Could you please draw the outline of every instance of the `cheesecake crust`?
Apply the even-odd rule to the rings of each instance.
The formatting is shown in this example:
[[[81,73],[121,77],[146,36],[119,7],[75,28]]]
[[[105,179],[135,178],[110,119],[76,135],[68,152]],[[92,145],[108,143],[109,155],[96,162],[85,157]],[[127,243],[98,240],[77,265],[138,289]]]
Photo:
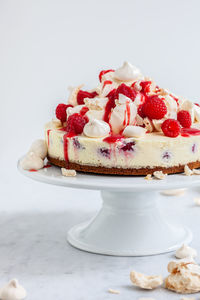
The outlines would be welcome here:
[[[89,173],[103,174],[110,175],[120,175],[131,176],[129,175],[138,176],[145,176],[149,174],[153,174],[153,172],[157,171],[161,171],[166,174],[171,174],[180,173],[184,172],[184,169],[185,165],[181,165],[167,168],[160,167],[150,168],[144,168],[136,169],[132,168],[128,169],[118,168],[108,168],[100,166],[99,167],[95,166],[84,165],[76,164],[78,163],[69,162],[48,156],[47,159],[48,157],[49,162],[53,164],[54,165],[68,169],[73,169],[80,172]],[[187,164],[190,169],[199,168],[200,168],[200,161],[196,161]]]

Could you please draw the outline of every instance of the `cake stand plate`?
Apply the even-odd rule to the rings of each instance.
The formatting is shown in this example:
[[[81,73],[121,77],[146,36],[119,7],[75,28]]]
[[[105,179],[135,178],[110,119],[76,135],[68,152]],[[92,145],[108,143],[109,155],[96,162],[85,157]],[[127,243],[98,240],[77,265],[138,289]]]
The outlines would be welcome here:
[[[101,191],[103,203],[102,207],[98,214],[90,221],[77,225],[69,230],[67,238],[69,243],[75,247],[86,251],[101,254],[120,256],[139,256],[152,255],[169,252],[175,250],[184,243],[189,243],[192,239],[192,234],[190,230],[180,224],[171,223],[168,221],[159,207],[159,200],[160,196],[159,191],[167,189],[173,189],[190,187],[199,185],[200,179],[198,175],[189,177],[182,174],[167,176],[165,180],[145,180],[144,177],[133,177],[114,176],[98,175],[78,173],[76,177],[62,177],[60,168],[54,166],[35,172],[31,172],[23,170],[18,161],[18,169],[22,174],[35,180],[50,184],[58,185],[66,187]]]

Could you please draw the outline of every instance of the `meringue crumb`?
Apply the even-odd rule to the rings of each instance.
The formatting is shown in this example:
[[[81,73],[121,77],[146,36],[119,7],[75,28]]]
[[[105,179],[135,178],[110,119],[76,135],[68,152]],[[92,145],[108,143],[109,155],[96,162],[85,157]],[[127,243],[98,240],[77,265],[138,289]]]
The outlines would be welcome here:
[[[198,206],[200,206],[200,197],[196,197],[195,199],[194,197],[194,203]]]
[[[143,179],[148,180],[152,180],[152,175],[151,174],[147,174],[145,178]]]
[[[192,170],[187,166],[189,165],[185,165],[184,168],[184,174],[187,176],[191,176],[193,174],[193,170]]]
[[[156,300],[154,298],[142,297],[142,298],[137,299],[139,300]]]
[[[163,284],[163,280],[162,276],[158,275],[153,276],[149,276],[141,273],[139,273],[135,271],[131,271],[130,275],[130,279],[133,284],[134,285],[141,288],[146,289],[154,289],[159,286]]]
[[[110,288],[109,290],[108,288],[108,292],[112,294],[120,294],[120,291],[116,290]]]
[[[195,300],[195,298],[193,297],[188,297],[190,298],[186,297],[182,297],[182,298],[179,299],[182,300]]]
[[[194,175],[200,175],[200,170],[198,169],[194,169],[192,170]]]
[[[185,194],[186,189],[184,187],[183,189],[179,189],[165,190],[161,192],[162,195],[171,196],[180,196]]]
[[[68,177],[75,177],[76,175],[76,171],[74,170],[69,169],[61,168],[62,175]]]
[[[166,174],[165,174],[161,171],[155,171],[153,174],[155,178],[162,180],[166,178],[165,177],[168,175]]]

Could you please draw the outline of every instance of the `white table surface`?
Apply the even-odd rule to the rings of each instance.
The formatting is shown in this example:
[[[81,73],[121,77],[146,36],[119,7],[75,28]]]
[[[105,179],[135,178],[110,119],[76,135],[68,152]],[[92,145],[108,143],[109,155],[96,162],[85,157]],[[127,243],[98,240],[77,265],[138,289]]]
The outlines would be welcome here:
[[[9,167],[3,165],[0,172],[1,178],[0,186],[1,196],[0,227],[0,285],[12,278],[17,278],[26,289],[28,294],[27,299],[34,300],[52,299],[61,300],[67,299],[74,300],[105,300],[109,299],[130,300],[142,297],[151,297],[158,300],[167,299],[181,299],[179,295],[161,288],[151,291],[146,291],[135,288],[130,282],[129,274],[132,269],[149,274],[158,274],[167,275],[167,264],[174,257],[172,253],[148,257],[114,257],[97,255],[83,252],[72,247],[66,242],[66,234],[68,229],[74,225],[91,217],[97,212],[101,204],[99,195],[97,191],[78,190],[48,185],[32,181],[18,173],[15,165],[17,161],[11,161]],[[161,204],[170,218],[176,217],[184,224],[192,229],[194,236],[192,246],[196,248],[200,254],[200,244],[199,225],[200,208],[194,205],[193,198],[200,195],[200,189],[188,191],[183,197],[163,197]],[[120,291],[119,295],[108,294],[109,287]],[[200,294],[196,294],[196,299],[200,298]],[[196,261],[200,263],[200,255]]]

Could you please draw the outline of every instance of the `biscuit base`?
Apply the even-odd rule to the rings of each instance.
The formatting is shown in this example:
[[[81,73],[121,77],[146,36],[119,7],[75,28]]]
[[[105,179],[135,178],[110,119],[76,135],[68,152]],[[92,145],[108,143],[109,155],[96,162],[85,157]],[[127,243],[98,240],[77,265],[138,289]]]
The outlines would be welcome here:
[[[59,159],[48,156],[48,160],[54,165],[68,169],[73,169],[80,172],[89,173],[103,174],[110,175],[120,175],[131,176],[129,175],[138,176],[143,176],[149,174],[153,174],[153,172],[157,171],[161,171],[166,174],[171,174],[180,173],[184,172],[184,169],[185,165],[181,165],[167,168],[159,167],[151,168],[145,167],[147,168],[140,168],[136,169],[132,168],[108,168],[100,166],[81,165],[76,163],[71,162],[67,162],[63,160],[59,160]],[[187,164],[190,169],[199,168],[200,168],[200,161],[195,161],[197,162],[191,162]]]

